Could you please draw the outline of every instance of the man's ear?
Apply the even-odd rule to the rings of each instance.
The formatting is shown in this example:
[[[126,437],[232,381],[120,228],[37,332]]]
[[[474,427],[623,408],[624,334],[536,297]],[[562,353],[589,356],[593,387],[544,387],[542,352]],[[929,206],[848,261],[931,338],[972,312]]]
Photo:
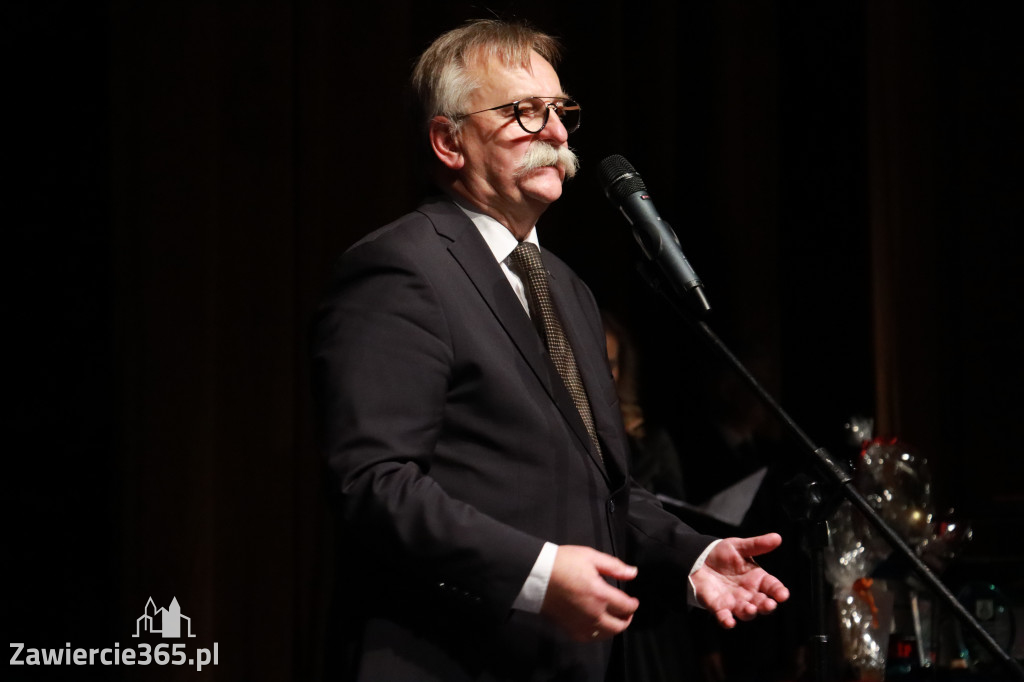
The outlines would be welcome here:
[[[465,162],[462,152],[459,134],[452,131],[451,123],[446,117],[436,116],[429,123],[429,137],[431,146],[438,159],[449,169],[456,170],[461,169]]]

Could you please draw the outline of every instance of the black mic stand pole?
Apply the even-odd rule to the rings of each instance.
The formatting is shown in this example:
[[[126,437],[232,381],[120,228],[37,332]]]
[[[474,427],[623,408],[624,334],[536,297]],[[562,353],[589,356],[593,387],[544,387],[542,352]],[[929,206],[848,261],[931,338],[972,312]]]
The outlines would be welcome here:
[[[801,473],[784,486],[782,505],[790,517],[798,522],[801,528],[811,560],[811,611],[814,615],[814,631],[807,637],[811,658],[811,668],[814,680],[823,681],[829,679],[828,668],[829,631],[828,622],[828,602],[826,586],[825,551],[829,543],[827,521],[837,509],[841,500],[835,492],[826,490],[825,486]]]
[[[661,279],[654,276],[645,262],[641,262],[641,271],[645,278],[669,303],[685,322],[701,333],[705,341],[738,372],[758,397],[778,418],[801,445],[815,467],[829,485],[853,505],[886,540],[893,549],[908,562],[925,584],[929,586],[968,629],[1016,680],[1024,682],[1024,668],[1006,652],[964,607],[927,566],[854,487],[851,476],[835,462],[827,451],[813,442],[703,320],[695,318],[691,311],[699,308],[695,302],[678,300],[664,291],[672,288],[660,286]],[[825,655],[828,643],[827,633],[820,632],[815,635],[816,645],[813,649],[817,656],[815,667],[817,674],[824,675],[826,666]],[[824,568],[820,552],[814,560],[818,571]],[[823,576],[817,576],[815,582],[823,589]],[[820,614],[824,612],[824,603],[817,605]],[[824,618],[819,616],[819,624],[824,625]],[[692,297],[692,291],[686,294],[687,298]]]

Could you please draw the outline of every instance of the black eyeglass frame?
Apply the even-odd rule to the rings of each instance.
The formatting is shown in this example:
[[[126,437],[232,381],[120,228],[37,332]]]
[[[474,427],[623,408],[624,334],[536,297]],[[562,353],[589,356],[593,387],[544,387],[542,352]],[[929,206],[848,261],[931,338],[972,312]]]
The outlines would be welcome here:
[[[577,101],[569,97],[555,96],[531,96],[512,102],[468,113],[458,114],[459,117],[466,117],[482,113],[503,109],[512,106],[516,121],[523,131],[529,134],[539,134],[546,126],[549,120],[551,108],[555,108],[557,116],[557,110],[566,111],[573,110],[577,112],[577,119],[572,129],[567,128],[567,133],[573,133],[579,128],[582,108]],[[529,100],[553,100],[549,102],[545,102],[543,122],[539,129],[535,131],[530,131],[521,120],[519,104]],[[564,115],[559,115],[560,120],[564,120]],[[567,107],[566,103],[572,105]]]

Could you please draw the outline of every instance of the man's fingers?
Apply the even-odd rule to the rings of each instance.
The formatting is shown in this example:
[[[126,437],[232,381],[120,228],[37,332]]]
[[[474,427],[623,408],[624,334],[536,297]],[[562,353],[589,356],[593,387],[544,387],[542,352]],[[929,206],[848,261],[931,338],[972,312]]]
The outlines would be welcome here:
[[[639,600],[608,584],[607,590],[603,596],[606,601],[606,612],[618,620],[631,619],[639,605]],[[631,580],[636,577],[638,571],[637,567],[629,565],[610,555],[598,553],[595,559],[595,567],[600,575],[615,578],[621,580]]]
[[[607,599],[606,612],[615,617],[621,619],[631,618],[639,606],[639,600],[615,588],[609,588],[613,591],[608,595]]]
[[[746,602],[736,609],[734,609],[734,616],[744,621],[752,621],[758,614],[758,607],[750,602]]]
[[[762,592],[775,601],[780,603],[786,601],[790,596],[790,592],[779,579],[769,575],[762,585]]]
[[[600,574],[620,580],[631,580],[636,577],[638,570],[636,566],[632,566],[613,556],[595,551],[594,564]]]
[[[608,579],[629,580],[636,576],[637,569],[611,556],[590,548],[578,546],[560,546],[558,551],[542,610],[543,614],[561,626],[577,641],[590,641],[610,638],[626,629],[632,621],[633,614],[640,602],[611,584]]]
[[[598,641],[611,638],[625,631],[632,622],[633,616],[631,615],[625,618],[619,618],[614,616],[609,613],[606,613],[601,616],[590,635],[590,639]],[[598,637],[593,637],[596,631]]]
[[[751,602],[757,614],[767,614],[773,612],[777,606],[777,602],[773,599],[762,594],[759,594],[754,596]]]

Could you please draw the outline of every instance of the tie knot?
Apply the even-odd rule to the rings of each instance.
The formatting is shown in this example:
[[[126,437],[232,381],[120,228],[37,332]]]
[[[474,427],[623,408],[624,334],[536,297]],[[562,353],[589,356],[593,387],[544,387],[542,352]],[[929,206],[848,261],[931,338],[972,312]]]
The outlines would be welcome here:
[[[509,261],[510,267],[520,275],[527,275],[538,272],[543,272],[544,268],[538,247],[534,244],[530,242],[520,242],[509,256]]]

